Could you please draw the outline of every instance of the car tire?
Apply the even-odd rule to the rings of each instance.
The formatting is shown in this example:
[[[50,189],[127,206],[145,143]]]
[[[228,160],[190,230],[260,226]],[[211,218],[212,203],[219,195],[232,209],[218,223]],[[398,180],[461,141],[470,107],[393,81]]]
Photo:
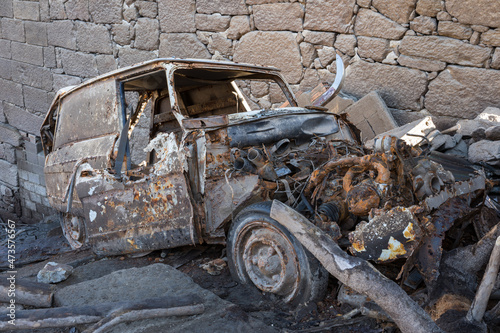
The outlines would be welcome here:
[[[63,213],[61,217],[61,226],[63,234],[72,249],[79,249],[85,244],[86,240],[86,235],[84,219],[83,217],[78,216],[68,213]]]
[[[262,291],[277,294],[287,303],[294,305],[299,305],[322,299],[325,295],[329,276],[326,270],[297,240],[286,228],[270,217],[271,202],[262,202],[250,206],[241,211],[234,220],[229,230],[227,242],[228,264],[231,274],[236,281],[245,284],[253,284]]]

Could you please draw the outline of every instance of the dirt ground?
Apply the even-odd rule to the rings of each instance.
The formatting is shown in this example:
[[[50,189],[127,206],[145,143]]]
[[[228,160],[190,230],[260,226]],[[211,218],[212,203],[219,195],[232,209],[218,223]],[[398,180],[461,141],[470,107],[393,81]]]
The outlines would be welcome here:
[[[87,304],[100,300],[117,300],[128,297],[136,298],[152,289],[158,293],[162,284],[166,290],[173,287],[178,294],[188,294],[199,288],[198,293],[210,295],[209,309],[217,308],[219,312],[207,311],[202,315],[167,320],[170,324],[165,324],[165,319],[152,320],[126,325],[115,330],[124,333],[124,328],[129,332],[168,331],[191,331],[204,332],[223,331],[231,332],[240,331],[299,332],[399,332],[395,325],[382,322],[360,315],[348,306],[341,305],[335,300],[339,286],[334,278],[330,277],[328,294],[322,301],[297,309],[283,303],[274,294],[264,294],[251,286],[238,284],[233,280],[225,263],[225,250],[223,246],[208,246],[188,247],[152,252],[141,257],[118,256],[112,257],[96,257],[89,248],[72,252],[63,237],[56,220],[47,219],[44,223],[36,225],[18,225],[17,245],[16,258],[17,277],[36,281],[36,274],[49,261],[70,264],[75,268],[71,276],[66,280],[54,285],[56,306],[67,305],[79,297]],[[165,282],[155,275],[151,279],[151,270],[158,266],[168,274],[176,275]],[[80,332],[86,327],[68,327],[60,329],[40,329],[35,332]],[[7,258],[5,251],[6,246],[1,246],[0,251],[1,258]],[[203,265],[216,260],[220,268]],[[351,312],[352,317],[348,319],[340,317]],[[127,281],[135,276],[137,285]],[[0,266],[5,270],[6,262],[0,261]],[[136,294],[130,294],[131,288],[135,288]],[[110,281],[116,281],[110,286],[105,286]],[[2,240],[6,236],[2,230]],[[80,291],[83,296],[76,296]],[[123,278],[116,279],[117,274]]]

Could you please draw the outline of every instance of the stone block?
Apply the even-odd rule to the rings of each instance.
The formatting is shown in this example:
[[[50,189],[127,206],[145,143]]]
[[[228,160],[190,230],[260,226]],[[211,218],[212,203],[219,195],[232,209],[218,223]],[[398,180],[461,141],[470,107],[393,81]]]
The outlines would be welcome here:
[[[436,19],[431,17],[425,16],[419,16],[414,19],[414,20],[410,22],[410,28],[416,32],[427,35],[431,34],[436,31],[437,26]]]
[[[457,23],[450,21],[444,21],[439,23],[438,30],[439,35],[453,38],[465,40],[469,39],[472,35],[473,31],[472,29],[459,23]]]
[[[183,33],[168,33],[166,34],[161,34],[159,52],[160,57],[169,57],[210,59],[211,55],[203,44],[197,38],[195,34]]]
[[[89,21],[90,19],[89,6],[89,1],[87,0],[69,0],[65,2],[65,6],[67,17],[68,19],[73,20]]]
[[[400,55],[397,60],[399,64],[403,66],[408,67],[414,68],[430,72],[438,72],[444,70],[446,66],[445,62],[434,60],[430,60],[425,58],[409,56],[404,55]]]
[[[157,17],[158,13],[158,5],[156,2],[146,1],[137,1],[136,0],[135,5],[138,9],[140,15],[144,17],[155,18]]]
[[[154,50],[158,49],[160,28],[157,20],[146,18],[139,18],[136,23],[135,28],[135,38],[134,47],[139,49],[148,50]]]
[[[47,27],[48,43],[52,46],[59,46],[67,49],[76,50],[76,37],[74,25],[73,21],[52,21]]]
[[[297,3],[280,3],[257,5],[253,6],[253,16],[255,25],[258,30],[281,31],[302,31],[302,22],[304,15],[304,9],[302,5],[296,2]]]
[[[242,37],[236,47],[233,59],[234,61],[273,66],[281,69],[283,74],[289,83],[294,84],[298,83],[302,77],[302,66],[299,48],[294,34],[290,32],[266,32],[256,31],[249,33]]]
[[[35,22],[27,21],[24,23],[25,27],[26,43],[30,44],[42,46],[48,46],[47,31],[47,23],[43,22]]]
[[[79,51],[91,53],[112,54],[112,48],[110,32],[106,26],[92,23],[80,22],[76,22],[76,26],[77,46]]]
[[[0,78],[7,80],[11,80],[12,79],[13,65],[12,65],[14,62],[10,60],[2,59],[0,57]]]
[[[247,16],[233,16],[231,19],[229,28],[226,32],[228,38],[235,39],[235,40],[240,39],[240,37],[251,31],[249,19]]]
[[[452,0],[446,0],[446,9],[452,16],[457,18],[459,23],[466,24],[482,25],[492,27],[500,27],[500,12],[498,9],[498,1],[494,0],[478,0],[474,1]]]
[[[25,20],[38,21],[40,18],[40,10],[38,2],[30,1],[18,1],[14,0],[13,5],[14,16],[16,19]],[[3,1],[2,6],[3,3],[7,1]]]
[[[336,33],[305,30],[302,33],[305,42],[312,44],[332,47],[334,44],[335,38],[335,34]]]
[[[487,69],[471,68],[456,66],[448,66],[445,70],[440,73],[429,85],[428,91],[425,96],[425,106],[433,115],[452,116],[458,116],[470,119],[474,118],[483,111],[486,107],[491,106],[500,107],[500,96],[497,91],[500,91],[500,72],[497,70]]]
[[[138,16],[138,9],[135,4],[135,3],[130,1],[124,3],[123,6],[122,16],[125,21],[130,22],[137,20]]]
[[[416,12],[420,15],[428,16],[432,17],[436,17],[437,13],[444,10],[444,3],[440,0],[419,0],[417,3],[416,8]]]
[[[158,3],[158,18],[160,22],[161,32],[196,32],[195,17],[195,8],[196,10],[195,0],[187,0],[183,1],[171,0],[164,0]],[[216,12],[223,13],[218,11]]]
[[[49,69],[43,67],[35,66],[30,64],[19,62],[13,62],[12,79],[13,81],[34,87],[43,89],[47,89],[52,86],[52,74]],[[18,104],[17,105],[21,106],[25,105],[22,103]]]
[[[57,66],[55,52],[55,47],[51,46],[47,46],[49,47],[44,47],[43,51],[44,61],[44,66],[48,68],[53,68]]]
[[[343,111],[348,114],[348,119],[357,127],[361,130],[363,140],[365,141],[373,138],[377,135],[388,131],[398,127],[398,126],[391,114],[382,98],[375,91],[365,96],[345,110]]]
[[[37,135],[39,134],[39,131],[43,121],[43,118],[35,115],[23,109],[11,104],[6,104],[4,109],[5,115],[10,125],[15,127],[23,131]]]
[[[360,9],[357,15],[355,23],[355,29],[356,35],[361,35],[369,37],[376,37],[390,39],[398,39],[402,38],[407,30],[406,28],[380,14],[370,10],[364,9]]]
[[[23,92],[24,90],[25,107],[30,110],[38,112],[46,113],[50,105],[51,99],[49,96],[47,91],[41,89],[35,88],[29,86],[25,86]],[[52,89],[49,86],[48,89]]]
[[[320,61],[322,67],[325,68],[334,60],[336,56],[335,49],[332,47],[322,47],[321,49],[317,49],[318,57]]]
[[[112,25],[112,34],[115,42],[121,45],[129,45],[131,42],[133,34],[133,29],[131,24],[127,22],[123,22],[122,24],[118,24]]]
[[[37,154],[42,151],[42,145],[40,141],[38,140],[37,142],[25,141],[24,144],[26,152],[30,152],[36,155]],[[30,134],[30,136],[37,138],[36,136]]]
[[[22,181],[28,181],[29,178],[28,173],[27,171],[19,169],[18,172],[19,181],[22,183],[24,182]]]
[[[436,16],[437,20],[440,21],[452,21],[452,18],[450,14],[449,14],[445,11],[440,11]]]
[[[7,122],[4,112],[4,103],[2,102],[0,102],[0,123],[5,123]]]
[[[483,140],[478,142],[472,143],[469,147],[468,154],[468,158],[470,162],[474,163],[478,163],[482,162],[486,163],[490,165],[496,166],[500,165],[500,141],[495,141]]]
[[[420,57],[468,66],[482,67],[489,57],[491,52],[489,48],[473,45],[454,39],[446,37],[430,36],[405,36],[403,39],[399,48],[400,53],[406,55]]]
[[[115,23],[120,23],[122,20],[122,0],[89,0],[89,12],[92,19],[94,23],[110,24]]]
[[[427,88],[427,79],[425,74],[418,70],[395,66],[376,63],[371,63],[359,60],[351,64],[349,75],[346,76],[343,91],[356,97],[359,98],[373,91],[377,91],[389,107],[403,109],[420,110],[422,107],[420,100]]]
[[[218,13],[225,15],[244,15],[249,14],[244,0],[196,0],[196,11],[199,13],[209,14]]]
[[[117,58],[119,62],[119,67],[123,67],[132,65],[141,62],[154,59],[158,57],[157,53],[150,51],[140,50],[131,48],[127,46],[125,47],[119,48],[118,52],[118,56]],[[160,47],[161,49],[161,44]]]
[[[384,60],[391,50],[389,46],[389,41],[385,39],[360,36],[357,40],[358,48],[358,55],[363,58],[369,58],[374,60],[378,62],[382,62]]]
[[[113,55],[97,55],[96,58],[97,67],[99,75],[102,74],[112,71],[116,69],[117,69],[117,62]]]
[[[68,86],[77,85],[81,83],[81,78],[77,77],[78,76],[73,76],[61,74],[54,74],[53,81],[53,90],[57,92],[60,89]]]
[[[21,145],[21,135],[20,135],[18,130],[10,125],[2,123],[0,123],[0,142],[7,143],[11,145],[12,146],[17,147]]]
[[[20,106],[24,106],[23,94],[21,85],[14,82],[8,80],[0,79],[0,90],[2,93],[2,97],[3,101],[15,104]]]
[[[335,48],[336,48],[343,53],[348,55],[350,56],[354,56],[355,54],[355,48],[357,44],[357,40],[355,35],[348,35],[342,34],[337,36],[335,43]]]
[[[2,1],[2,5],[0,7],[0,17],[11,18],[13,17],[13,1],[9,0],[5,1]]]
[[[26,154],[26,159],[29,163],[36,164],[34,165],[38,164],[37,154],[32,152],[27,151]]]
[[[311,44],[304,42],[303,42],[299,44],[302,61],[303,66],[307,68],[310,67],[317,55],[316,48]]]
[[[196,29],[206,31],[221,32],[226,30],[229,26],[231,20],[231,16],[223,16],[217,13],[217,14],[208,15],[204,14],[196,14],[195,19],[196,25]]]
[[[0,39],[0,58],[4,58],[9,59],[11,58],[11,41],[9,40],[4,39]]]
[[[36,204],[31,201],[27,199],[24,199],[24,206],[29,209],[33,211],[36,211]]]
[[[43,197],[47,196],[46,195],[46,190],[45,186],[42,186],[37,184],[33,184],[34,192],[39,195]]]
[[[1,18],[0,22],[1,24],[1,28],[2,38],[7,39],[12,41],[25,42],[25,34],[24,25],[23,21],[14,19],[5,18]]]
[[[306,12],[304,20],[304,29],[323,31],[330,31],[342,33],[349,33],[351,28],[351,20],[354,14],[355,0],[340,0],[336,1],[332,0],[309,0],[306,4]]]
[[[491,29],[481,34],[481,43],[492,46],[500,46],[500,29]]]
[[[43,57],[43,47],[39,46],[22,43],[16,42],[12,42],[11,47],[12,56],[15,60],[32,64],[34,65],[43,66],[44,62]]]
[[[7,143],[0,143],[0,159],[6,160],[8,162],[14,164],[16,163],[15,150],[13,146]]]
[[[364,8],[370,8],[372,3],[372,1],[370,0],[357,0],[357,5]]]
[[[1,180],[8,185],[16,187],[19,186],[18,177],[18,170],[17,165],[8,162],[0,159],[0,175],[3,175],[2,176]]]
[[[38,194],[32,193],[30,193],[30,198],[32,202],[41,204],[41,198]]]
[[[481,34],[479,32],[475,31],[472,34],[471,39],[470,37],[469,42],[473,45],[475,45],[479,44],[480,40],[480,36]]]
[[[318,85],[320,78],[318,74],[316,69],[308,68],[304,71],[304,76],[300,83],[299,87],[300,91],[309,91],[311,90]],[[310,102],[309,104],[306,105],[310,105]]]
[[[66,10],[64,4],[65,0],[51,0],[49,6],[49,16],[51,20],[65,20],[68,18],[66,12]]]
[[[76,52],[64,49],[59,49],[58,51],[59,57],[62,61],[62,66],[66,74],[78,76],[83,77],[93,77],[98,75],[96,60],[94,55],[78,52]]]
[[[35,173],[41,175],[44,173],[44,169],[43,166],[37,164],[33,164],[28,162],[27,161],[18,159],[17,162],[17,164],[19,168],[20,169]],[[34,190],[35,189],[30,187],[30,188],[33,192]]]
[[[392,20],[397,22],[401,24],[408,23],[410,19],[411,14],[415,9],[415,5],[418,0],[400,0],[391,2],[384,0],[372,0],[372,6],[376,8],[379,12]]]
[[[232,40],[225,38],[222,34],[218,33],[213,33],[209,39],[209,43],[208,43],[207,47],[210,53],[214,54],[218,52],[224,56],[229,57],[233,55]]]

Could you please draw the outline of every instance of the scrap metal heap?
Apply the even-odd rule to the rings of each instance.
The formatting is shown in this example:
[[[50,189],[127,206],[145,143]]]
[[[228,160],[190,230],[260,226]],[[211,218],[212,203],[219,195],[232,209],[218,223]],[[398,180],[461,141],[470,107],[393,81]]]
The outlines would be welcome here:
[[[252,173],[260,176],[269,192],[270,199],[278,199],[300,212],[342,246],[347,247],[353,255],[379,263],[386,263],[402,258],[406,258],[398,277],[405,281],[408,274],[415,266],[423,277],[427,286],[431,287],[438,277],[443,241],[448,230],[472,213],[485,200],[488,183],[483,172],[471,169],[470,178],[457,181],[452,172],[444,169],[442,165],[432,160],[427,151],[417,146],[409,146],[404,141],[392,136],[387,136],[376,141],[375,148],[371,151],[352,140],[336,140],[330,141],[320,137],[314,138],[309,142],[298,145],[286,138],[272,145],[243,149],[233,148],[231,152],[232,167],[239,173]]]

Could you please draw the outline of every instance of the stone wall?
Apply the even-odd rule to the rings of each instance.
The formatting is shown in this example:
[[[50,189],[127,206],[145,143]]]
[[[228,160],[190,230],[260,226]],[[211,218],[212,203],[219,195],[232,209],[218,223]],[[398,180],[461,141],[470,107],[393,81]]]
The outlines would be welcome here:
[[[358,98],[376,89],[393,112],[410,118],[412,114],[429,113],[438,117],[473,118],[487,106],[500,106],[500,13],[497,0],[391,0],[181,0],[136,1],[132,0],[1,0],[0,14],[0,216],[35,221],[53,212],[47,205],[45,194],[38,129],[55,92],[63,86],[78,84],[84,80],[117,68],[158,57],[181,57],[223,59],[275,66],[281,69],[295,90],[309,90],[321,82],[332,82],[335,70],[335,52],[339,52],[350,67],[343,91]]]

